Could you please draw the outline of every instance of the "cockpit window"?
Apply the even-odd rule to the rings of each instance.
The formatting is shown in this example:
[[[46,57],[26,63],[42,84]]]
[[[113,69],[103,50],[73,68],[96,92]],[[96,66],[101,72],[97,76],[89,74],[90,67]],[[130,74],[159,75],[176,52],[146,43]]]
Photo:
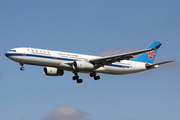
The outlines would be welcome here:
[[[8,52],[16,52],[16,50],[11,50]]]

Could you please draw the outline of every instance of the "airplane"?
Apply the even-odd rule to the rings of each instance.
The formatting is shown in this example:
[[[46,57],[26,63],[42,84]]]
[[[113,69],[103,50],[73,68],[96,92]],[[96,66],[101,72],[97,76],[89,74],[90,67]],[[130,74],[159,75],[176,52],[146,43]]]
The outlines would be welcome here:
[[[41,66],[44,66],[43,73],[48,76],[63,76],[65,70],[66,71],[70,71],[74,73],[74,75],[72,78],[74,81],[75,79],[77,83],[82,83],[83,81],[84,80],[80,79],[78,73],[89,73],[90,77],[94,77],[94,80],[100,80],[100,76],[96,73],[101,73],[118,75],[134,73],[140,72],[151,69],[156,68],[158,68],[159,65],[171,62],[173,62],[173,60],[157,63],[153,64],[154,59],[157,53],[157,51],[162,44],[158,41],[153,41],[147,49],[136,51],[120,54],[109,56],[104,56],[106,57],[88,55],[72,53],[57,51],[25,47],[14,48],[5,53],[5,56],[14,61],[20,63],[21,67],[20,69],[22,72],[25,68],[22,66],[25,64]],[[136,58],[132,60],[129,60],[134,56],[139,54],[142,54]]]

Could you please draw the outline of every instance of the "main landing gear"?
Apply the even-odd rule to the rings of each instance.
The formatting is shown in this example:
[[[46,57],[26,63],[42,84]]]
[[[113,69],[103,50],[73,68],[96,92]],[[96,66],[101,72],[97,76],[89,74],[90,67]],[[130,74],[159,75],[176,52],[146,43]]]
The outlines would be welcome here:
[[[79,79],[79,77],[77,73],[78,72],[74,72],[75,77],[74,75],[72,78],[72,79],[77,81],[77,83],[82,83],[84,81],[81,79]]]
[[[72,79],[77,81],[77,83],[82,83],[83,81],[81,78],[80,80],[77,72],[72,72],[74,73],[74,77],[73,75]],[[94,80],[99,80],[100,78],[100,76],[98,74],[97,76],[95,72],[93,72],[89,74],[91,76],[89,77],[94,77]]]
[[[98,75],[95,74],[97,73],[93,72],[89,74],[91,76],[89,77],[94,77],[94,80],[99,80],[100,78],[100,76]]]
[[[22,66],[25,64],[21,63],[20,62],[21,68],[20,69],[22,72],[25,68]]]

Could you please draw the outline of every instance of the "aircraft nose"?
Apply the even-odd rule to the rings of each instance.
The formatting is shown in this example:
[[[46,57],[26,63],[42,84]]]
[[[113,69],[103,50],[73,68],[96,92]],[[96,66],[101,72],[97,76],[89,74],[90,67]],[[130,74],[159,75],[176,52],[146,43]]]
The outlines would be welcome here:
[[[10,55],[7,53],[5,53],[5,56],[8,57]]]

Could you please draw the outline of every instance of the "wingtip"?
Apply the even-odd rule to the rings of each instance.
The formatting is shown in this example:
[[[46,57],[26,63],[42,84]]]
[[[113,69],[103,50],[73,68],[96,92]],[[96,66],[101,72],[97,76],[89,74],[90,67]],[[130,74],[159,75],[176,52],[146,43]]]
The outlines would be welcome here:
[[[170,62],[175,62],[175,60],[170,60]]]
[[[155,47],[156,49],[161,48],[159,47],[163,44],[161,43]]]

